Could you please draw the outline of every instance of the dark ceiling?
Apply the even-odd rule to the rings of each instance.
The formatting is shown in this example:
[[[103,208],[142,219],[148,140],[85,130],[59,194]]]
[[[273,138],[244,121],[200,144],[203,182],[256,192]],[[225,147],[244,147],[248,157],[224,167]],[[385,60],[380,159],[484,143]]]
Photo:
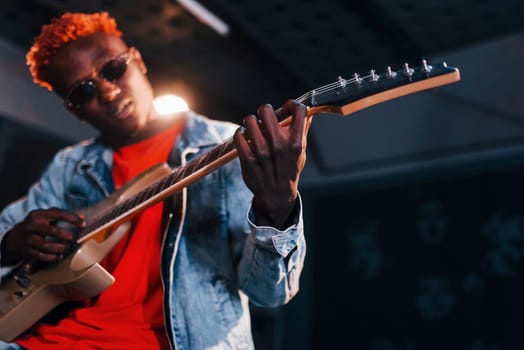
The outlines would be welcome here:
[[[221,36],[202,23],[176,1],[162,0],[3,0],[0,6],[0,35],[13,42],[23,50],[27,50],[42,24],[47,23],[53,17],[65,11],[109,11],[118,21],[128,43],[140,49],[149,67],[151,79],[157,91],[174,90],[186,97],[196,111],[221,119],[237,121],[246,114],[253,112],[260,103],[267,102],[278,105],[307,91],[334,80],[338,75],[347,76],[356,72],[365,73],[372,69],[382,70],[387,66],[400,66],[404,61],[417,66],[421,58],[444,53],[524,30],[524,0],[367,0],[363,1],[317,0],[258,1],[242,0],[200,0],[201,4],[223,19],[231,28],[229,35]]]

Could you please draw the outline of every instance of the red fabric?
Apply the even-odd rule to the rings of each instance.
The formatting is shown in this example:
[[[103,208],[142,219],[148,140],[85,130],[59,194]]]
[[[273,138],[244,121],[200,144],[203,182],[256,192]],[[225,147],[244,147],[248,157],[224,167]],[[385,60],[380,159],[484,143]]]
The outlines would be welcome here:
[[[86,301],[85,306],[74,310],[56,325],[42,324],[36,326],[26,335],[15,341],[20,345],[28,349],[73,349],[77,350],[92,349],[168,349],[169,345],[164,328],[164,322],[162,300],[162,287],[160,275],[161,222],[163,203],[160,202],[146,210],[133,220],[133,228],[113,249],[101,263],[116,279],[115,283],[94,299]],[[180,130],[180,126],[176,126],[143,141],[123,148],[114,153],[113,177],[117,188],[151,166],[165,161]]]

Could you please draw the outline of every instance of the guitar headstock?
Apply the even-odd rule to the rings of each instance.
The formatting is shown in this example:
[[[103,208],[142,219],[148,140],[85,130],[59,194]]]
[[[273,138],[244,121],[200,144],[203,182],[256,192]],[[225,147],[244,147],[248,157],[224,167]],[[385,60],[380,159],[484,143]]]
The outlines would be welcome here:
[[[322,113],[334,113],[347,115],[359,110],[405,95],[453,83],[460,80],[460,74],[458,68],[450,67],[445,63],[429,64],[423,59],[421,65],[417,67],[410,67],[406,62],[400,70],[394,70],[389,67],[381,73],[372,70],[366,75],[361,76],[355,73],[353,77],[347,79],[340,77],[334,82],[310,91],[296,100],[309,107],[310,115]]]

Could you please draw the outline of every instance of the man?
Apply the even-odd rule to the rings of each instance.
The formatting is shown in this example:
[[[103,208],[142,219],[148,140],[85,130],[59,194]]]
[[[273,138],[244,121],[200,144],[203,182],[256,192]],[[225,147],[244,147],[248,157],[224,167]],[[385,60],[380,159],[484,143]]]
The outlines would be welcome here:
[[[60,151],[37,183],[31,187],[27,196],[7,207],[0,216],[1,262],[3,278],[23,260],[51,264],[61,261],[75,240],[73,231],[55,223],[64,222],[81,229],[90,219],[74,212],[95,204],[151,166],[165,161],[176,167],[208,151],[232,135],[239,157],[192,184],[180,195],[150,207],[132,220],[132,228],[102,260],[101,265],[115,277],[115,283],[94,298],[82,302],[56,323],[38,323],[12,343],[0,345],[0,349],[99,349],[253,349],[246,294],[252,303],[270,307],[286,303],[297,293],[305,252],[300,200],[296,189],[305,160],[305,147],[308,122],[304,106],[290,101],[283,108],[283,113],[294,116],[289,128],[279,127],[273,108],[263,104],[258,110],[258,117],[246,116],[243,130],[230,123],[213,121],[192,112],[168,119],[160,118],[152,107],[153,92],[146,75],[146,67],[138,50],[125,44],[113,18],[102,12],[93,14],[67,13],[45,26],[26,57],[35,82],[55,92],[73,114],[101,131],[98,137]]]

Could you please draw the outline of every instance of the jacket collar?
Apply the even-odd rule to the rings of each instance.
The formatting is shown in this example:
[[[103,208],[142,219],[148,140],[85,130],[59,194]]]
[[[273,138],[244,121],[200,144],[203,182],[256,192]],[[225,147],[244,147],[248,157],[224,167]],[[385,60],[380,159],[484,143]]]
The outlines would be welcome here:
[[[92,178],[105,195],[107,195],[114,191],[114,184],[112,180],[112,174],[111,170],[113,159],[112,154],[112,150],[106,146],[98,142],[94,139],[91,139],[84,142],[83,155],[77,165],[76,170],[78,174],[86,174]]]
[[[171,165],[180,164],[180,157],[182,153],[198,153],[200,149],[218,145],[224,141],[214,125],[217,122],[191,111],[186,114],[186,123],[182,132],[178,138],[172,153],[169,158]],[[84,154],[77,167],[78,173],[88,173],[98,184],[106,194],[111,193],[113,189],[112,181],[108,181],[111,174],[111,170],[113,159],[113,154],[111,149],[101,143],[96,139],[92,139],[85,142]]]
[[[199,148],[211,146],[219,144],[223,142],[222,138],[213,126],[214,121],[203,116],[190,111],[187,113],[186,124],[184,129],[177,142],[177,149],[182,150],[189,147],[194,148]]]

